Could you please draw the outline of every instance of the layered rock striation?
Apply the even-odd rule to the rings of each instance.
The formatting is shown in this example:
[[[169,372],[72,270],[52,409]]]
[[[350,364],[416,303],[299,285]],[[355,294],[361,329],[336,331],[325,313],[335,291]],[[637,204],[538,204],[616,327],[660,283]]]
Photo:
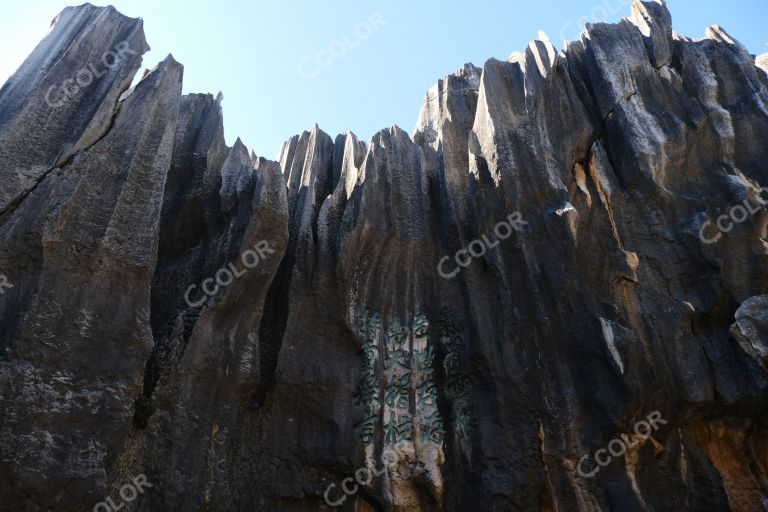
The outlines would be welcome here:
[[[481,68],[468,64],[429,89],[412,135],[393,125],[363,143],[351,131],[333,138],[316,127],[286,141],[277,162],[257,157],[239,139],[231,149],[224,142],[220,95],[181,95],[183,68],[170,55],[129,89],[147,46],[140,19],[126,18],[111,7],[68,7],[55,19],[50,32],[0,92],[0,511],[101,510],[364,511],[759,511],[768,495],[768,145],[768,78],[764,56],[757,59],[718,25],[697,41],[675,33],[664,3],[634,1],[631,16],[615,24],[588,24],[581,38],[558,52],[544,35],[504,61],[491,59]]]

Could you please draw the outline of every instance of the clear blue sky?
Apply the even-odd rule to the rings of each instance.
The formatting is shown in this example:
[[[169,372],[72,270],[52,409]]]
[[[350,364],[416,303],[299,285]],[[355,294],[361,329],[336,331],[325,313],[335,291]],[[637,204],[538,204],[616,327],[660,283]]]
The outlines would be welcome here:
[[[426,91],[436,80],[470,62],[480,66],[490,57],[504,59],[514,51],[522,50],[541,28],[558,48],[562,48],[562,37],[576,39],[587,17],[615,21],[630,14],[629,0],[554,0],[542,1],[488,0],[437,2],[392,0],[385,2],[294,0],[228,0],[185,2],[174,0],[115,0],[111,3],[127,16],[144,18],[146,37],[153,51],[145,55],[143,67],[152,67],[169,52],[185,66],[184,92],[224,92],[225,137],[230,146],[238,136],[258,154],[274,159],[283,140],[316,124],[333,136],[348,128],[367,141],[379,130],[394,123],[411,133]],[[768,53],[768,0],[668,0],[676,31],[691,37],[703,37],[706,26],[719,24],[755,54]],[[4,82],[47,31],[51,19],[69,2],[58,0],[4,0],[0,22],[0,82]]]

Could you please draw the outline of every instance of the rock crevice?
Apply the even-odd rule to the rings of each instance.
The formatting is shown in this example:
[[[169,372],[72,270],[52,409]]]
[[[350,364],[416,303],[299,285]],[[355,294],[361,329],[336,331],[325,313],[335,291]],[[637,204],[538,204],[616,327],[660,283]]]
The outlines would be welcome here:
[[[717,25],[698,41],[675,33],[665,3],[634,1],[630,17],[615,24],[588,24],[581,38],[558,52],[543,33],[522,52],[477,67],[469,63],[428,90],[412,135],[393,125],[363,143],[351,131],[332,137],[318,127],[287,139],[276,162],[257,157],[239,138],[231,149],[224,142],[220,94],[181,94],[183,67],[170,56],[127,92],[146,49],[141,21],[89,4],[63,10],[47,36],[0,92],[0,271],[13,288],[0,290],[0,511],[91,509],[137,474],[153,484],[124,510],[331,510],[344,480],[365,470],[370,477],[338,504],[338,510],[436,511],[759,510],[768,495],[768,329],[768,217],[759,190],[767,186],[768,66]],[[635,428],[649,417],[664,419],[643,436]],[[97,69],[106,50],[120,57]],[[100,77],[85,86],[87,72]]]

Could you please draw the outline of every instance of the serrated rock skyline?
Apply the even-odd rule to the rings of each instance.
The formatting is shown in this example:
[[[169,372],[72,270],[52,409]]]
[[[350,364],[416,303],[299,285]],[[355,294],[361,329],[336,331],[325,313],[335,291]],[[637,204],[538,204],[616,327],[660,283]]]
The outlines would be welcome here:
[[[348,131],[333,138],[316,126],[285,141],[276,162],[256,156],[239,138],[231,148],[224,141],[220,94],[182,94],[183,66],[170,55],[129,89],[147,46],[140,20],[87,4],[62,10],[48,35],[0,90],[0,271],[10,288],[0,287],[0,511],[91,510],[109,498],[129,512],[164,510],[302,511],[337,510],[436,511],[757,511],[768,497],[768,196],[768,79],[764,56],[756,59],[725,30],[714,25],[700,41],[676,33],[664,2],[633,2],[631,15],[615,24],[588,24],[582,37],[558,52],[543,34],[509,59],[464,66],[429,89],[412,135],[393,125],[364,142]],[[152,485],[128,501],[118,491],[142,474]],[[362,468],[377,476],[348,493],[342,483]],[[653,431],[630,439],[644,421]],[[446,279],[438,265],[457,271]]]

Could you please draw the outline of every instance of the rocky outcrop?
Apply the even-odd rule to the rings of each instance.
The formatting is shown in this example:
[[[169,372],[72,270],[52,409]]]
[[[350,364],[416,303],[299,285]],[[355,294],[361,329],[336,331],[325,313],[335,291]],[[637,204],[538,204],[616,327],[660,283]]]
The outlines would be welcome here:
[[[765,53],[758,57],[757,56],[756,62],[757,66],[761,68],[766,71],[767,74],[768,72],[768,53]]]
[[[616,24],[589,24],[581,38],[558,52],[544,34],[505,61],[491,59],[481,68],[468,64],[429,89],[412,135],[392,125],[364,143],[350,131],[333,138],[316,127],[285,142],[277,163],[256,157],[239,139],[231,149],[224,144],[220,95],[181,95],[182,67],[170,56],[126,91],[146,48],[140,23],[109,8],[69,7],[55,20],[51,33],[0,91],[0,274],[0,510],[210,510],[573,511],[759,510],[768,496],[768,273],[767,211],[768,77],[756,58],[722,28],[714,25],[700,41],[676,34],[664,3],[635,1],[630,16]]]
[[[0,178],[4,184],[0,193],[0,212],[5,212],[35,188],[42,178],[103,137],[111,126],[119,97],[129,86],[140,65],[141,57],[149,48],[145,40],[140,20],[127,19],[111,7],[99,8],[88,5],[67,8],[53,21],[51,31],[0,90],[0,159],[3,163]]]
[[[152,279],[158,255],[160,216],[181,96],[182,67],[169,57],[154,69],[119,107],[119,114],[105,137],[44,175],[36,187],[24,196],[22,203],[2,214],[0,266],[14,287],[1,295],[3,355],[0,365],[0,387],[3,399],[3,418],[0,433],[0,472],[5,480],[2,502],[18,509],[32,509],[72,507],[72,498],[103,490],[109,478],[105,470],[114,464],[116,453],[131,433],[134,402],[141,390],[144,367],[154,344],[150,322]]]

